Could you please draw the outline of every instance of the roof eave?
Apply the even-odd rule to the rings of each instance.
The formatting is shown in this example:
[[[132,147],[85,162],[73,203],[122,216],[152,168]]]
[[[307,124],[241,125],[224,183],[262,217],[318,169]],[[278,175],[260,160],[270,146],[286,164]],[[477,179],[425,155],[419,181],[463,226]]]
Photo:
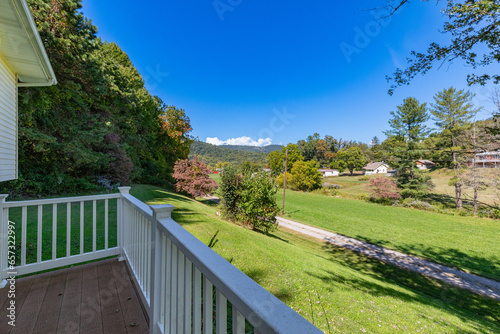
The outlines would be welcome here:
[[[29,8],[25,0],[12,0],[18,16],[23,27],[26,32],[32,46],[38,57],[39,63],[42,68],[46,78],[45,80],[29,81],[18,82],[18,86],[22,87],[45,86],[49,86],[57,84],[57,80],[44,46],[37,29]]]

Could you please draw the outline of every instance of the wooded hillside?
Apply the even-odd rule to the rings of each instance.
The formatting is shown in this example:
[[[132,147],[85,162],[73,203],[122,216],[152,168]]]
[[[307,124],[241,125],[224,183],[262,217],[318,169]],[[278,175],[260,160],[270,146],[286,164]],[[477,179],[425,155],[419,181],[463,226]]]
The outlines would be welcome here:
[[[268,161],[267,153],[263,152],[251,151],[252,149],[256,149],[256,147],[245,146],[246,150],[235,149],[229,148],[235,146],[218,146],[198,141],[194,141],[191,146],[189,156],[191,157],[196,156],[206,164],[215,167],[217,164],[227,162],[236,165],[240,165],[241,163],[248,162],[254,163],[262,165],[267,165]],[[281,147],[277,145],[269,145],[272,146],[276,146]]]

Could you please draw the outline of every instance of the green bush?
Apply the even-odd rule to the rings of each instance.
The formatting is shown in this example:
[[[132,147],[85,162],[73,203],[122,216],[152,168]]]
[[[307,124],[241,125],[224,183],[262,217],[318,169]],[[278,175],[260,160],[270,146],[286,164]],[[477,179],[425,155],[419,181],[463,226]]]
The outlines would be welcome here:
[[[231,166],[225,168],[221,175],[221,179],[219,187],[217,191],[218,197],[220,198],[222,206],[222,214],[226,217],[230,219],[236,219],[239,213],[239,202],[241,198],[242,186],[243,177],[239,174],[237,168]]]
[[[276,201],[275,195],[277,190],[273,179],[265,173],[254,173],[253,175],[244,177],[240,203],[240,220],[242,220],[253,228],[260,231],[267,232],[276,228],[276,216],[279,210]]]
[[[275,196],[277,189],[274,180],[267,173],[261,172],[254,173],[243,176],[235,167],[227,167],[221,175],[221,182],[218,190],[218,194],[221,199],[222,211],[223,216],[228,219],[238,221],[250,226],[256,230],[267,232],[274,229],[277,225],[275,216],[278,212],[278,208]]]
[[[317,162],[312,160],[307,162],[302,161],[298,161],[294,163],[291,171],[291,177],[290,184],[291,188],[295,190],[306,191],[310,191],[321,188],[322,176],[318,170],[319,166]]]

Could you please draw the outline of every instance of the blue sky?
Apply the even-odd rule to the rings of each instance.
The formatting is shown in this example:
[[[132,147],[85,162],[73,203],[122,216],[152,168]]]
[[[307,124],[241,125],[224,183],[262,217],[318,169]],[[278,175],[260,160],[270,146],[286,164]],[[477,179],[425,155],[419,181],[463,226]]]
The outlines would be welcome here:
[[[114,41],[128,54],[145,79],[150,92],[161,97],[166,103],[186,110],[193,127],[192,135],[203,141],[222,142],[272,144],[295,142],[317,132],[322,136],[328,134],[338,138],[368,142],[375,136],[385,138],[383,131],[388,129],[390,114],[407,96],[414,96],[422,102],[432,102],[435,93],[451,86],[476,92],[475,103],[491,112],[492,108],[489,98],[491,87],[466,87],[465,77],[471,70],[459,62],[444,66],[416,79],[408,86],[398,88],[392,97],[387,94],[389,86],[384,77],[403,65],[411,50],[424,51],[431,41],[446,42],[447,37],[439,32],[444,18],[434,2],[415,2],[387,21],[377,22],[368,9],[384,1],[338,1],[316,0],[309,1],[215,0],[200,1],[162,0],[138,1],[121,0],[119,6],[113,1],[83,0],[83,11],[99,29],[98,35],[106,41]],[[477,117],[488,118],[490,112],[484,111]]]

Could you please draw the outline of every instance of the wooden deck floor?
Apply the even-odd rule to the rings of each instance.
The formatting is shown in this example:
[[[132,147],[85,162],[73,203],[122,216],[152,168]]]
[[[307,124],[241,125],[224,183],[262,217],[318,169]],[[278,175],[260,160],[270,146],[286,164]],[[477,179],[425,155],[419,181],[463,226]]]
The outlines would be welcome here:
[[[148,326],[144,313],[124,262],[119,262],[116,258],[28,277],[17,279],[16,284],[16,320],[15,327],[8,325],[7,308],[10,301],[7,294],[9,285],[5,288],[0,290],[0,333],[92,333],[148,333]]]

